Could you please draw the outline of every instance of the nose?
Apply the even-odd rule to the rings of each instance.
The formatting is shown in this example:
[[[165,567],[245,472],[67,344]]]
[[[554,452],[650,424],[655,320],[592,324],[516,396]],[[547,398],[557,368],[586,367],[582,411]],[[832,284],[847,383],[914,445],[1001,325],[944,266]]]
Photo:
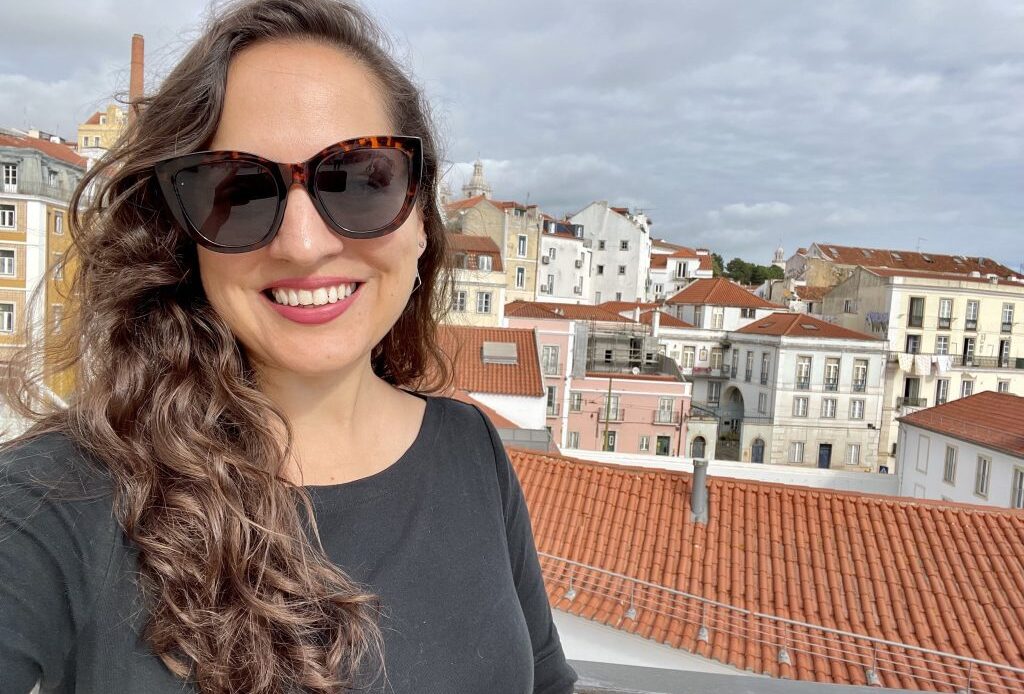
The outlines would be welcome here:
[[[344,240],[328,228],[313,203],[307,191],[299,184],[291,186],[285,201],[285,210],[280,229],[274,239],[267,247],[271,257],[298,265],[314,265],[323,260],[341,253],[344,248]]]

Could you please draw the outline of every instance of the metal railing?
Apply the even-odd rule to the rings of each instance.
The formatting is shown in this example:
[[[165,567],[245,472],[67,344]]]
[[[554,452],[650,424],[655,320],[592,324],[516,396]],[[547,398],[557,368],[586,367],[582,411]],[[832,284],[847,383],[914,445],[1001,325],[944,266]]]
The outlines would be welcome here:
[[[864,680],[849,683],[965,694],[1009,694],[1024,691],[1024,669],[961,655],[883,639],[746,609],[543,552],[537,551],[546,585],[566,588],[560,598],[573,602],[583,593],[618,601],[623,611],[619,621],[637,621],[642,610],[681,623],[682,642],[692,644],[689,650],[695,651],[702,642],[711,654],[720,638],[725,641],[725,654],[731,638],[758,645],[772,650],[776,663],[789,665],[794,675],[803,672],[815,672],[814,660],[821,659],[855,679],[852,674],[859,669]],[[738,658],[744,660],[751,651],[748,647]]]
[[[898,363],[900,354],[906,354],[912,357],[923,356],[931,357],[936,356],[949,358],[950,367],[967,368],[1006,369],[1024,369],[1024,357],[979,356],[975,355],[923,353],[889,352],[887,358],[889,363]]]
[[[4,186],[4,193],[27,195],[34,195],[52,198],[64,201],[70,200],[72,193],[74,189],[64,186],[52,185],[38,181],[23,181],[16,184]]]
[[[908,407],[927,407],[927,399],[919,397],[897,397],[896,408]]]
[[[621,407],[617,408],[608,408],[602,405],[598,413],[598,422],[620,422],[624,420],[625,416],[625,409]]]
[[[678,411],[673,412],[671,411],[655,410],[653,414],[653,424],[676,425],[680,423],[680,412]]]
[[[546,411],[546,415],[550,417],[553,416],[557,416],[560,412],[560,403],[557,401],[547,404]]]

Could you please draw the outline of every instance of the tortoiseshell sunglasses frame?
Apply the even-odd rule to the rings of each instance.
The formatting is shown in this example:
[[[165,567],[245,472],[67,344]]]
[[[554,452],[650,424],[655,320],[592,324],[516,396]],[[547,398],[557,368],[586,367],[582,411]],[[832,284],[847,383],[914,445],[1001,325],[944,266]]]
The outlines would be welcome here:
[[[420,138],[412,136],[364,136],[343,141],[327,147],[304,162],[296,163],[275,162],[251,153],[236,151],[202,151],[168,158],[154,164],[154,173],[164,200],[175,222],[199,244],[213,251],[224,253],[241,253],[256,250],[269,244],[279,231],[285,211],[287,194],[293,184],[299,184],[304,188],[327,226],[342,237],[354,239],[376,238],[391,233],[404,223],[415,206],[420,186],[423,166],[422,143]],[[199,165],[226,161],[241,161],[260,165],[270,173],[277,187],[278,198],[275,216],[264,236],[250,244],[239,246],[226,246],[207,238],[189,220],[174,184],[175,177],[182,170]],[[363,149],[392,149],[400,151],[408,157],[410,166],[408,184],[403,205],[393,220],[381,227],[367,231],[351,230],[336,222],[321,201],[314,185],[317,169],[330,156]]]

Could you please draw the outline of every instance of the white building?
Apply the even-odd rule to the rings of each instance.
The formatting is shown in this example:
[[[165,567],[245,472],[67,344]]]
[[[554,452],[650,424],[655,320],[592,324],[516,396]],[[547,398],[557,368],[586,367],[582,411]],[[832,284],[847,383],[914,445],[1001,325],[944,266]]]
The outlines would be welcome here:
[[[650,263],[650,280],[647,293],[647,301],[662,301],[680,291],[693,280],[713,277],[713,264],[710,251],[706,249],[693,249],[660,241],[652,247]]]
[[[584,238],[592,242],[593,258],[590,293],[586,296],[589,303],[597,304],[611,300],[640,301],[646,296],[651,253],[650,222],[642,212],[632,213],[627,208],[610,206],[606,201],[592,203],[569,218],[570,223],[583,226]]]
[[[593,254],[588,241],[584,239],[583,226],[557,220],[542,213],[543,219],[539,253],[539,263],[536,275],[536,294],[542,301],[560,303],[583,303],[590,295],[591,274],[593,263]]]
[[[897,472],[901,495],[1015,509],[1024,507],[1024,396],[987,391],[899,417],[899,437]]]

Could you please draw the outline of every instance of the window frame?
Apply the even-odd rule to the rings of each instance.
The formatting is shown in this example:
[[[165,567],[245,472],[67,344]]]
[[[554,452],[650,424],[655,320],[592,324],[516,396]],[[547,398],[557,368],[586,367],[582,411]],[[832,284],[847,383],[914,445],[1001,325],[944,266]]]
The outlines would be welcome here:
[[[476,296],[476,313],[481,314],[490,314],[492,306],[492,297],[491,292],[478,292]],[[482,299],[486,306],[484,310],[481,310]]]
[[[943,462],[943,482],[952,486],[955,486],[957,463],[958,459],[958,448],[946,443]]]
[[[974,487],[974,494],[979,497],[987,499],[988,497],[991,473],[991,457],[978,454],[977,457]]]
[[[0,254],[10,253],[10,256],[0,255],[0,276],[7,277],[17,277],[17,253],[16,249],[6,248],[0,248]],[[8,263],[10,267],[10,271],[5,270]]]
[[[0,333],[5,334],[13,334],[17,326],[16,315],[17,307],[15,303],[11,302],[0,302]],[[5,309],[9,306],[10,310]]]
[[[515,270],[514,285],[516,289],[525,289],[525,267],[521,266],[517,266]]]
[[[17,206],[12,204],[0,204],[0,229],[16,229],[17,225]],[[9,223],[5,223],[4,219],[9,219]]]
[[[462,313],[466,312],[468,295],[467,291],[463,290],[455,290],[452,296],[452,305],[451,310],[454,312]]]
[[[849,419],[857,421],[863,420],[865,418],[866,406],[866,399],[854,398],[850,400],[850,410]],[[859,413],[857,410],[857,405],[859,405]]]
[[[809,407],[809,398],[806,396],[795,396],[793,400],[792,417],[804,418],[808,417]]]

